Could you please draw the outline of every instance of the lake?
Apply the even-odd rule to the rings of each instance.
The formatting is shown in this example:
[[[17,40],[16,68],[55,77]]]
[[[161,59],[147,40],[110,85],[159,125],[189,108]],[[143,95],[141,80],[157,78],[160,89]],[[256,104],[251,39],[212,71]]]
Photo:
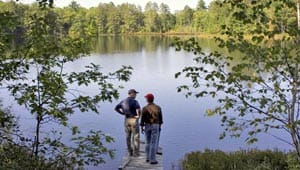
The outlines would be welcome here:
[[[124,89],[120,90],[120,99],[111,103],[100,103],[100,115],[92,113],[88,114],[77,113],[69,120],[81,128],[83,132],[91,129],[98,130],[102,130],[115,138],[115,142],[106,146],[116,149],[116,154],[114,159],[106,159],[107,163],[98,167],[86,167],[91,170],[102,169],[117,169],[121,162],[126,150],[125,141],[125,134],[123,124],[124,118],[113,110],[116,104],[121,100],[127,97],[127,93],[128,89],[133,88],[140,92],[136,97],[142,107],[146,104],[144,95],[149,92],[153,93],[155,97],[155,102],[162,107],[164,122],[161,133],[160,144],[163,150],[164,169],[168,170],[176,167],[185,154],[192,151],[208,149],[220,149],[226,151],[231,151],[250,148],[290,150],[290,146],[274,138],[268,134],[263,134],[259,136],[259,142],[252,145],[246,145],[244,137],[238,139],[232,138],[227,138],[224,140],[218,140],[219,135],[222,131],[219,117],[208,117],[204,116],[206,109],[211,108],[217,104],[215,99],[205,98],[200,99],[190,98],[185,98],[184,94],[178,93],[176,87],[180,85],[191,83],[185,78],[175,79],[175,73],[179,71],[186,66],[193,65],[193,59],[195,56],[191,53],[181,51],[177,52],[169,45],[172,41],[172,37],[148,36],[123,36],[109,37],[101,37],[95,45],[95,49],[90,56],[81,58],[73,63],[69,64],[66,69],[71,71],[84,69],[84,65],[91,63],[100,64],[103,68],[103,72],[115,71],[123,65],[130,65],[134,68],[130,82],[122,83],[117,83],[124,86]],[[199,40],[203,49],[208,52],[216,49],[216,45],[213,40]],[[97,89],[94,87],[83,89],[87,94],[91,94]],[[276,133],[285,139],[289,138],[286,134]],[[30,117],[22,116],[22,118],[30,122]],[[29,122],[24,129],[30,129],[31,126]],[[20,111],[20,107],[14,107],[13,110]],[[142,133],[140,138],[144,139]]]

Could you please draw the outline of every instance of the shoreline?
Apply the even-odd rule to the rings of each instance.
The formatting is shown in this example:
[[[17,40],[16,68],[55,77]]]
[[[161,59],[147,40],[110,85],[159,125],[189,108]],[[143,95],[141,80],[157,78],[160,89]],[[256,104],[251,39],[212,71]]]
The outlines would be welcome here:
[[[112,34],[100,34],[97,36],[194,36],[202,38],[213,38],[217,36],[223,36],[219,34],[202,33],[197,32],[197,33],[178,32],[174,32],[158,33],[138,32],[136,33],[128,33]]]

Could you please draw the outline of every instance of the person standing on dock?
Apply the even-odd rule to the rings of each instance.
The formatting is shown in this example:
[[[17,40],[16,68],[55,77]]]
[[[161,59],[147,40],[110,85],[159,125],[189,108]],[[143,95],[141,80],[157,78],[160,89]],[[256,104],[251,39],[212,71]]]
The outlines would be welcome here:
[[[141,108],[137,100],[135,100],[137,92],[135,89],[130,89],[128,92],[128,97],[120,102],[120,103],[116,105],[115,110],[117,112],[125,116],[125,124],[126,140],[128,152],[129,156],[139,156],[139,142],[140,138],[139,131],[139,119],[141,112]]]
[[[149,164],[157,164],[156,155],[158,149],[158,145],[161,127],[162,123],[163,123],[162,112],[160,106],[156,105],[154,102],[154,95],[150,93],[149,93],[145,95],[148,104],[142,109],[141,123],[140,123],[142,130],[145,134],[146,142],[146,149],[145,147],[146,153],[146,161],[151,163]]]

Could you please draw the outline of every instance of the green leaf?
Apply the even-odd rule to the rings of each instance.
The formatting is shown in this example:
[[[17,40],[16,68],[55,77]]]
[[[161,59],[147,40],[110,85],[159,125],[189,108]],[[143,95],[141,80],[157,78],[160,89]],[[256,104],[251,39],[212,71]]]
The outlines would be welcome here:
[[[214,116],[215,115],[215,111],[210,110],[212,109],[207,109],[206,111],[206,115],[210,117],[210,116]]]

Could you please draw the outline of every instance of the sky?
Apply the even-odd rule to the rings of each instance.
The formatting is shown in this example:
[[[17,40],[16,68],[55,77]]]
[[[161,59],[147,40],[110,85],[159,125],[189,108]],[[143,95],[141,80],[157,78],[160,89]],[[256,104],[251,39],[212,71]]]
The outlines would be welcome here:
[[[82,6],[88,8],[98,6],[99,3],[107,3],[112,2],[116,5],[119,5],[123,3],[128,3],[138,5],[140,5],[142,8],[143,9],[148,1],[149,0],[74,0]],[[164,3],[168,5],[171,11],[171,12],[175,12],[177,10],[181,10],[183,9],[185,5],[187,5],[192,8],[195,8],[197,4],[198,0],[151,0],[151,2],[156,2],[159,6],[159,4]],[[54,0],[54,5],[57,7],[63,7],[69,5],[72,0]],[[25,3],[31,3],[36,1],[34,0],[20,0],[20,2]],[[209,3],[213,0],[204,0],[207,6]]]

